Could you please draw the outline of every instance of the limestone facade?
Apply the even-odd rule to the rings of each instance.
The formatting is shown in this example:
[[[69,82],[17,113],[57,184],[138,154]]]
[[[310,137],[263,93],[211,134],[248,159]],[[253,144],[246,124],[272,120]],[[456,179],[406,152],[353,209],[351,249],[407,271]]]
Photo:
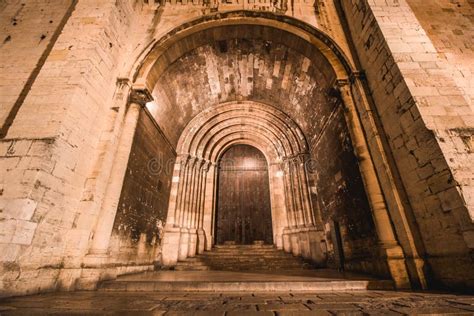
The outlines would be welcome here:
[[[473,287],[474,209],[472,83],[472,2],[454,2],[405,0],[217,1],[87,0],[41,1],[12,0],[0,2],[0,263],[0,290],[3,295],[95,288],[98,282],[121,275],[173,264],[178,260],[212,247],[214,167],[223,149],[233,143],[252,144],[266,154],[270,169],[273,223],[276,246],[316,261],[320,266],[334,266],[336,246],[331,236],[335,221],[340,225],[346,268],[393,278],[398,287]],[[194,192],[191,198],[181,192]]]

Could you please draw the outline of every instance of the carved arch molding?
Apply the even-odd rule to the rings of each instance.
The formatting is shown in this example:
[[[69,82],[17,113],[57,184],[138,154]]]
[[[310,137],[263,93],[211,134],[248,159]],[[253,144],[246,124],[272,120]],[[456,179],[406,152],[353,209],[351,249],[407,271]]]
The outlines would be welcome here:
[[[271,106],[260,103],[247,101],[240,103],[229,103],[210,108],[202,112],[191,121],[182,134],[178,144],[178,158],[174,168],[170,202],[163,246],[163,261],[165,265],[172,265],[176,262],[211,249],[213,240],[213,222],[215,212],[217,165],[220,156],[231,146],[237,144],[247,144],[257,148],[266,156],[269,166],[270,193],[274,239],[276,246],[294,254],[309,258],[317,262],[323,262],[324,254],[321,248],[322,231],[317,223],[311,202],[306,167],[309,155],[307,142],[302,132],[295,122],[284,113]]]
[[[178,148],[179,155],[174,171],[168,218],[162,245],[162,260],[165,265],[173,265],[178,261],[212,246],[212,227],[216,177],[216,162],[220,154],[229,146],[236,144],[249,144],[264,152],[269,163],[271,197],[275,239],[278,247],[309,258],[316,262],[323,261],[321,241],[325,237],[318,229],[318,218],[314,218],[311,202],[307,200],[308,188],[304,166],[307,156],[306,144],[300,130],[294,127],[285,115],[268,106],[252,103],[257,109],[251,112],[248,106],[250,102],[213,106],[193,119],[182,134]],[[204,16],[183,24],[158,40],[154,40],[144,49],[131,70],[134,91],[153,91],[165,69],[187,52],[207,42],[252,34],[265,38],[286,39],[287,44],[297,44],[294,48],[308,47],[307,53],[321,55],[319,66],[333,73],[337,83],[332,90],[342,99],[345,117],[374,220],[379,243],[380,254],[386,261],[392,277],[399,288],[407,288],[410,283],[403,250],[396,237],[374,163],[371,157],[374,153],[385,159],[385,152],[378,144],[368,143],[365,134],[378,133],[369,113],[363,126],[358,110],[365,111],[370,108],[359,73],[335,42],[327,35],[307,24],[292,18],[266,12],[244,11],[234,11]],[[260,31],[249,33],[241,26],[252,26]],[[394,193],[396,189],[390,182],[386,187],[387,192]],[[423,279],[423,272],[418,268],[413,277]],[[239,108],[231,118],[227,112],[233,107]],[[261,118],[268,120],[268,124],[258,124]],[[400,232],[412,240],[411,233]],[[409,245],[404,245],[411,251],[418,251]],[[398,212],[398,205],[393,205],[393,211]]]

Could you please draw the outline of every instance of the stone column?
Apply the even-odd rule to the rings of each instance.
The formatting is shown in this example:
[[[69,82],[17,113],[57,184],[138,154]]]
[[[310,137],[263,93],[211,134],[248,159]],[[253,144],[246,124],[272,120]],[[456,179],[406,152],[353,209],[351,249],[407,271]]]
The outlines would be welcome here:
[[[283,248],[285,252],[292,252],[292,243],[291,241],[292,227],[295,226],[294,213],[294,208],[293,197],[290,182],[290,169],[289,160],[286,158],[282,164],[283,176],[283,185],[285,201],[287,221],[287,226],[283,230],[283,237],[282,235],[283,243]]]
[[[202,226],[206,236],[206,246],[205,250],[211,250],[213,245],[213,238],[214,230],[213,232],[214,222],[215,199],[216,189],[217,166],[214,162],[209,162],[207,173],[205,193],[205,197],[203,215]]]
[[[204,229],[204,218],[206,197],[207,179],[208,172],[210,168],[210,162],[206,161],[202,164],[201,173],[201,182],[200,189],[198,210],[197,217],[197,253],[202,254],[206,249],[206,233]]]
[[[107,258],[109,243],[120,197],[126,173],[127,166],[140,113],[146,103],[152,101],[152,95],[146,90],[132,90],[129,99],[127,113],[126,111],[124,122],[111,172],[101,209],[98,216],[98,220],[95,226],[92,242],[89,252],[88,257],[103,258]]]
[[[410,288],[410,282],[406,265],[404,253],[397,240],[394,233],[380,185],[368,147],[359,117],[352,98],[349,81],[344,80],[340,80],[338,84],[342,99],[346,108],[345,112],[345,117],[354,147],[355,153],[359,161],[359,166],[371,208],[379,240],[381,252],[386,258],[392,277],[396,284],[397,288]]]
[[[303,208],[303,202],[301,196],[301,187],[299,182],[298,173],[299,162],[297,157],[292,157],[290,163],[290,173],[292,193],[294,197],[296,226],[299,227],[304,227]]]
[[[186,172],[189,159],[189,155],[185,154],[186,155],[179,155],[175,165],[174,175],[173,175],[167,221],[162,242],[162,261],[164,266],[172,266],[177,263],[178,259],[179,247],[181,235],[181,229],[180,225],[181,211],[182,206],[184,185],[187,173]]]
[[[196,162],[194,167],[193,176],[192,196],[191,198],[189,212],[189,232],[190,236],[189,240],[188,257],[194,257],[197,251],[197,245],[198,241],[196,219],[197,221],[197,213],[199,209],[199,205],[201,189],[202,173],[202,168],[204,161],[200,159],[196,158]]]
[[[299,160],[298,173],[300,185],[303,204],[303,210],[305,222],[305,226],[310,227],[314,227],[315,223],[311,200],[310,196],[309,185],[305,167],[306,162],[309,158],[309,154],[302,154],[298,156]]]
[[[189,155],[178,155],[174,168],[172,182],[170,191],[170,195],[168,211],[166,222],[167,227],[174,227],[178,223],[179,219],[178,209],[180,200],[180,193],[182,186],[180,181],[183,177],[185,167],[186,163],[189,158]]]

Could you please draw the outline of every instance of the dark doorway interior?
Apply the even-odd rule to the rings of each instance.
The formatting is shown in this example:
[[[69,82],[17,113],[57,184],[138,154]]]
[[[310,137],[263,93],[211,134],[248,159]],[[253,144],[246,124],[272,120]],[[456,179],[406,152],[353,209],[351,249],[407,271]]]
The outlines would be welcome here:
[[[219,162],[216,225],[216,243],[221,244],[232,241],[238,244],[251,244],[255,241],[263,241],[267,244],[273,244],[268,165],[263,154],[257,149],[248,145],[234,145],[224,153]]]

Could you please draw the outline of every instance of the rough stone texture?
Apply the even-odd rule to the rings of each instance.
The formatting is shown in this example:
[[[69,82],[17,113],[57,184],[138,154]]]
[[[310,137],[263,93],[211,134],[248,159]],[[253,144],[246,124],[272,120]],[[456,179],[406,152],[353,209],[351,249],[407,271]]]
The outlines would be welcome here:
[[[67,289],[74,288],[76,280],[81,276],[81,264],[87,249],[105,182],[102,178],[101,154],[112,137],[109,121],[113,121],[115,84],[118,73],[116,66],[125,56],[119,53],[128,33],[119,31],[133,18],[132,8],[125,2],[95,4],[91,1],[84,1],[77,5],[27,95],[6,138],[1,140],[0,179],[2,203],[15,207],[8,219],[0,222],[0,230],[10,232],[8,238],[17,235],[14,240],[1,240],[2,260],[0,290],[11,294],[43,291],[61,288]],[[32,215],[24,215],[31,211],[31,205],[35,205]],[[9,49],[2,46],[2,52]],[[25,55],[22,60],[30,59]]]
[[[471,255],[472,249],[472,221],[467,210],[472,211],[470,193],[472,185],[472,163],[467,160],[473,157],[469,145],[471,135],[463,143],[462,134],[472,134],[472,113],[460,89],[446,70],[446,64],[437,52],[408,5],[405,1],[362,1],[342,2],[357,53],[364,69],[380,120],[386,135],[422,237],[428,260],[436,280],[455,286],[469,285],[472,281],[473,264]]]
[[[474,207],[472,149],[473,116],[468,104],[472,99],[470,35],[472,28],[467,1],[449,2],[431,1],[427,10],[421,1],[405,0],[364,0],[340,1],[352,33],[344,32],[332,1],[272,2],[173,2],[160,5],[156,2],[124,0],[112,1],[80,0],[73,8],[74,1],[4,1],[0,3],[0,26],[5,37],[0,39],[0,125],[9,116],[14,119],[6,134],[0,135],[0,291],[9,295],[75,288],[85,279],[92,287],[101,277],[145,270],[131,255],[127,264],[117,262],[117,255],[90,258],[89,254],[107,195],[118,145],[123,137],[124,115],[131,84],[150,47],[165,34],[187,21],[217,12],[239,9],[284,13],[280,20],[293,16],[327,32],[349,57],[348,61],[358,58],[367,78],[381,126],[380,133],[387,138],[387,153],[409,218],[408,222],[420,232],[415,241],[426,255],[436,282],[457,287],[472,286],[474,235],[472,222]],[[223,101],[252,96],[285,110],[305,131],[308,143],[312,144],[333,109],[324,96],[336,79],[313,46],[295,36],[285,37],[283,32],[272,32],[260,25],[262,38],[249,37],[247,44],[224,38],[232,32],[215,29],[222,46],[212,37],[201,36],[202,44],[197,46],[184,40],[177,43],[192,49],[175,64],[161,63],[171,71],[161,76],[160,86],[166,86],[165,76],[172,81],[189,66],[200,75],[178,80],[165,91],[154,91],[159,112],[149,108],[173,145],[177,142],[180,130],[204,107],[199,101],[211,106]],[[340,205],[356,205],[358,215],[367,214],[353,158],[348,147],[338,150],[339,143],[331,150],[345,158],[341,182],[351,184]],[[370,226],[351,228],[359,219],[342,216],[347,225],[344,236],[354,241],[351,251]],[[328,179],[338,179],[339,170],[333,166],[324,181],[310,180],[312,186],[323,186]],[[294,66],[289,71],[287,90],[281,89],[288,59]],[[386,198],[390,203],[389,180],[379,176]],[[252,73],[252,86],[242,79],[241,67]],[[332,130],[330,139],[342,141],[344,131]],[[383,176],[385,166],[374,154],[377,171]],[[400,233],[399,240],[408,256],[412,253]],[[263,61],[263,65],[249,63],[250,53]],[[402,225],[399,219],[391,217],[394,226],[398,233]],[[357,58],[351,52],[346,37],[354,42]],[[243,27],[233,27],[248,36],[256,34]],[[208,67],[204,55],[216,61],[218,66]],[[447,15],[444,31],[435,28]],[[365,129],[372,149],[375,137]],[[255,12],[255,22],[269,23]],[[374,242],[373,235],[364,234],[369,245]],[[110,204],[119,204],[119,193]],[[228,48],[229,61],[221,50]],[[240,66],[246,60],[251,69]],[[226,93],[211,97],[218,90]],[[325,205],[331,204],[326,192]],[[338,212],[330,206],[329,214]],[[265,42],[271,43],[269,53]]]
[[[160,262],[160,246],[163,235],[163,228],[166,222],[166,217],[171,184],[171,175],[176,156],[174,150],[164,137],[151,118],[146,112],[141,111],[123,186],[111,239],[110,248],[113,256],[117,261],[125,264],[131,261],[139,261],[149,263]]]
[[[445,58],[452,68],[450,72],[456,83],[463,91],[469,103],[472,105],[474,100],[474,85],[473,81],[474,71],[473,65],[474,55],[474,27],[472,23],[474,3],[468,0],[446,1],[438,0],[429,2],[417,0],[408,0],[407,2],[440,55]]]
[[[51,313],[91,315],[128,314],[153,315],[234,315],[310,315],[431,315],[471,315],[474,308],[474,298],[470,296],[430,293],[414,293],[371,291],[359,291],[350,293],[225,293],[165,293],[93,292],[63,293],[47,294],[21,298],[12,298],[0,302],[0,310],[3,315],[15,315]]]
[[[184,127],[198,113],[211,106],[230,101],[252,100],[274,106],[289,114],[302,129],[308,139],[312,139],[320,131],[324,116],[329,116],[330,110],[327,105],[326,89],[334,82],[334,76],[323,56],[302,41],[284,33],[279,33],[266,28],[243,26],[236,28],[222,28],[216,37],[225,39],[207,44],[187,53],[167,68],[161,76],[154,91],[155,99],[158,109],[155,115],[158,122],[170,139],[175,144]],[[246,34],[270,34],[265,36],[268,40],[240,38]],[[299,50],[288,47],[286,41]],[[237,38],[225,40],[233,35]],[[181,47],[187,47],[184,42]]]
[[[0,6],[0,28],[2,35],[0,39],[0,70],[2,75],[0,79],[0,127],[2,132],[8,116],[13,108],[21,106],[21,102],[28,93],[45,60],[54,44],[58,34],[62,30],[63,19],[68,19],[69,9],[75,1],[69,0],[61,0],[59,1],[1,1]]]
[[[319,206],[329,242],[328,246],[329,264],[335,268],[335,241],[331,235],[330,226],[331,221],[335,221],[340,225],[346,269],[354,271],[362,271],[377,274],[381,276],[387,276],[387,269],[383,262],[378,260],[377,238],[372,217],[360,174],[357,168],[357,162],[353,152],[353,147],[343,117],[343,111],[341,105],[336,103],[332,114],[326,119],[323,131],[312,145],[313,161],[311,166],[315,170],[311,170],[315,179],[314,195]]]

